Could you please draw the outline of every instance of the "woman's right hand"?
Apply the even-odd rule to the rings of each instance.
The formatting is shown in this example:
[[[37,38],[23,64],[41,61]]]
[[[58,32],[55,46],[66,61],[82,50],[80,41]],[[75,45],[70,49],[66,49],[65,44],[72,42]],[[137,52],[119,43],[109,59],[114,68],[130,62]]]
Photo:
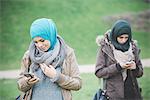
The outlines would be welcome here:
[[[125,64],[124,66],[123,64],[123,68],[127,69],[131,67],[129,64]]]
[[[134,61],[130,61],[132,62],[127,62],[124,64],[120,64],[122,68],[127,69],[135,69],[136,67],[136,65]]]
[[[27,82],[27,84],[32,85],[38,82],[39,80],[39,78],[34,75],[33,74],[33,78],[29,77],[26,78]]]
[[[120,65],[123,69],[127,69],[131,66],[128,64],[120,63]]]

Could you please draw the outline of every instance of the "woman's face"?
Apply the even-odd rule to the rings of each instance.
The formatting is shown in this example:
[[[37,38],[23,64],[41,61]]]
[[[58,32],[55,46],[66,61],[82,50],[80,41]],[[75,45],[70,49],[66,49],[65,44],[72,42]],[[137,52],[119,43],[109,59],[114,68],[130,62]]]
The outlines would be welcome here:
[[[123,44],[127,42],[129,36],[126,34],[122,34],[124,35],[121,35],[118,37],[117,38],[118,43]]]
[[[47,51],[50,47],[50,45],[51,45],[49,40],[46,40],[40,37],[35,37],[33,40],[37,48],[38,48],[43,51]]]

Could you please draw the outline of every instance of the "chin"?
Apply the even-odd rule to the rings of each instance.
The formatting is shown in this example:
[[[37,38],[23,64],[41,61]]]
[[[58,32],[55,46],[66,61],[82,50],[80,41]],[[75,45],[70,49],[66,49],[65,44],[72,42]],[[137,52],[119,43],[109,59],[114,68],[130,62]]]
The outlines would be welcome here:
[[[45,52],[49,51],[48,50],[47,48],[46,50],[42,50]]]
[[[45,49],[44,52],[46,52],[50,49]]]

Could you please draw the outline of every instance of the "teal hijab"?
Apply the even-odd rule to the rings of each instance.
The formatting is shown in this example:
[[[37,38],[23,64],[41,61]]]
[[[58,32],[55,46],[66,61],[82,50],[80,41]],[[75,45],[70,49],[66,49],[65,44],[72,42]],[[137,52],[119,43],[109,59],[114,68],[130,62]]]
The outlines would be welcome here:
[[[123,52],[128,51],[128,50],[130,46],[131,38],[132,40],[131,29],[130,24],[128,22],[124,20],[119,20],[117,21],[116,21],[112,28],[111,33],[110,31],[109,39],[114,46],[117,50],[121,50]],[[122,35],[125,34],[129,35],[127,42],[125,42],[124,44],[120,44],[117,40],[117,36],[118,37]]]
[[[50,48],[48,49],[51,50],[54,48],[54,47],[57,41],[57,29],[55,23],[51,20],[53,19],[42,18],[35,20],[31,25],[30,30],[30,34],[32,39],[36,37],[41,37],[46,40],[49,40],[51,44]]]

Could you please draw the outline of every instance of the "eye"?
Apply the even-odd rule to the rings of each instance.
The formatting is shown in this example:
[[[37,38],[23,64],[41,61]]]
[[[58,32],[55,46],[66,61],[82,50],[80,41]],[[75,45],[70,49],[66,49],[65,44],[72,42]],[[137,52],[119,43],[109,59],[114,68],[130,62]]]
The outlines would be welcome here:
[[[44,42],[46,40],[40,40],[40,42]]]
[[[37,43],[37,41],[34,41],[34,43]]]
[[[120,37],[118,38],[123,39],[125,37]]]

